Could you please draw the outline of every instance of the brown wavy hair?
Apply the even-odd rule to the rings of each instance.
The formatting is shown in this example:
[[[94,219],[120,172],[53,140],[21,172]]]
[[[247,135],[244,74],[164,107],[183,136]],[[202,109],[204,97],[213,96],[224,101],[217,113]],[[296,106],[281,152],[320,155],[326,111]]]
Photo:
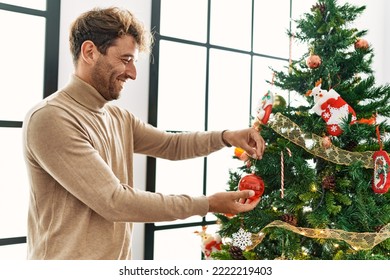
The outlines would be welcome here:
[[[145,29],[143,25],[130,11],[121,9],[116,7],[105,8],[107,9],[96,8],[82,14],[73,22],[70,28],[69,43],[70,41],[70,49],[73,59],[75,65],[80,55],[81,47],[84,41],[91,40],[96,46],[100,53],[105,54],[110,46],[114,45],[116,40],[122,36],[127,35],[133,36],[136,42],[140,52],[150,52],[150,50],[153,39],[150,33]]]

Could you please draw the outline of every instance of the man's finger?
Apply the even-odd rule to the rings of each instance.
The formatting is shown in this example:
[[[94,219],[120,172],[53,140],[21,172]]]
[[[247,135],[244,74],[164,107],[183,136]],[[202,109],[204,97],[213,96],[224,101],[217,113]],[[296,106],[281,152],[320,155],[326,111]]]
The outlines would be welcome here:
[[[254,130],[249,133],[249,137],[250,137],[249,141],[242,144],[241,148],[244,149],[247,154],[253,158],[257,159],[261,159],[265,149],[265,144],[264,139],[260,136],[256,130]]]
[[[252,197],[255,195],[255,191],[251,190],[244,190],[236,192],[237,196],[236,199],[242,199],[242,198],[244,199]]]
[[[247,212],[252,210],[256,207],[260,200],[260,198],[254,200],[248,199],[244,202],[246,203],[241,204],[239,208],[240,208],[239,212]]]
[[[265,142],[263,138],[259,135],[257,131],[255,131],[251,133],[251,136],[253,140],[254,140],[256,144],[255,148],[257,157],[255,158],[261,159],[265,149]]]

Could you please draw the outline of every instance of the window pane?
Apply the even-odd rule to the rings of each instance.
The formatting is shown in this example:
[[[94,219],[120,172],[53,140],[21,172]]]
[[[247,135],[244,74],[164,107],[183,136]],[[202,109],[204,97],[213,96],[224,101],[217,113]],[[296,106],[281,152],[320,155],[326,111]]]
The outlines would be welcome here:
[[[156,231],[155,234],[154,260],[200,260],[202,256],[202,246],[201,237],[194,232],[196,231],[200,231],[203,229],[199,226],[200,227],[189,227],[178,229]],[[216,226],[208,226],[206,232],[211,234],[215,233],[217,229]]]
[[[160,41],[160,48],[159,83],[158,103],[158,127],[162,129],[183,131],[194,130],[204,130],[204,115],[205,91],[206,49],[201,47],[164,41]]]
[[[22,151],[22,143],[21,138],[22,132],[20,128],[0,128],[0,140],[1,138],[0,153],[1,157],[0,162],[0,217],[1,224],[0,229],[0,238],[5,238],[19,236],[25,236],[27,233],[27,220],[28,198],[28,181]]]
[[[7,4],[15,5],[16,6],[20,6],[24,7],[29,8],[40,10],[46,10],[46,0],[3,0],[0,2]]]
[[[254,44],[253,50],[254,52],[278,57],[288,58],[289,54],[289,38],[287,34],[287,31],[289,27],[290,0],[275,0],[271,1],[255,1],[254,14],[255,12],[254,25]]]
[[[209,100],[209,112],[208,116],[209,120],[209,130],[237,129],[241,129],[249,126],[250,82],[250,63],[251,59],[249,55],[213,49],[210,49],[210,67]]]
[[[207,0],[161,0],[161,22],[160,31],[162,35],[206,43],[207,39]]]
[[[211,3],[211,11],[210,28],[211,32],[210,39],[211,44],[250,51],[251,49],[251,38],[252,0],[213,0]]]
[[[243,165],[242,161],[233,158],[234,154],[234,148],[225,148],[208,156],[207,169],[207,194],[210,195],[217,192],[223,192],[228,190],[229,186],[228,187],[229,175],[229,170],[235,170],[239,167]]]
[[[160,159],[157,159],[156,166],[156,191],[165,194],[186,194],[192,196],[201,196],[203,193],[203,158],[192,159],[177,161],[172,161]],[[177,223],[197,222],[201,221],[201,216],[195,216],[184,220],[169,222],[156,223],[157,225]]]
[[[40,17],[10,12],[0,10],[0,34],[2,34],[2,38],[7,38],[6,42],[3,41],[0,45],[0,97],[3,101],[0,104],[0,119],[5,120],[9,120],[22,121],[26,113],[30,108],[34,104],[41,100],[43,96],[44,47],[45,39],[45,19]],[[21,27],[21,21],[23,24],[21,29],[10,28],[12,27]]]

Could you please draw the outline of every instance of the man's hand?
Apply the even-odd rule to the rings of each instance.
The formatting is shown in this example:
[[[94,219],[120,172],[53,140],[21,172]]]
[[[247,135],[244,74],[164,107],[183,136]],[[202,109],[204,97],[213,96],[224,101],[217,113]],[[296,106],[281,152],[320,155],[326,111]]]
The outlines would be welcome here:
[[[257,130],[253,128],[246,129],[233,131],[226,130],[223,134],[223,140],[233,146],[241,148],[251,157],[257,159],[261,159],[265,149],[265,142],[263,138],[262,138]]]
[[[233,214],[234,215],[243,212],[247,212],[253,210],[259,202],[260,198],[253,200],[248,199],[255,195],[255,192],[252,190],[244,190],[246,191],[226,192],[222,192],[216,193],[208,197],[209,203],[209,212],[229,214]]]

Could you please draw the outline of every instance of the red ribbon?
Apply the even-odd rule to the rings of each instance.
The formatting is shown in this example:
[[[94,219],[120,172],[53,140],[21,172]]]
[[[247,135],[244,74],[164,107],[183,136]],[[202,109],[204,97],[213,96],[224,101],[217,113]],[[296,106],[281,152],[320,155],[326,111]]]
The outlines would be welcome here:
[[[381,152],[382,150],[382,144],[380,135],[379,126],[376,126],[376,134],[377,136],[380,149]]]

